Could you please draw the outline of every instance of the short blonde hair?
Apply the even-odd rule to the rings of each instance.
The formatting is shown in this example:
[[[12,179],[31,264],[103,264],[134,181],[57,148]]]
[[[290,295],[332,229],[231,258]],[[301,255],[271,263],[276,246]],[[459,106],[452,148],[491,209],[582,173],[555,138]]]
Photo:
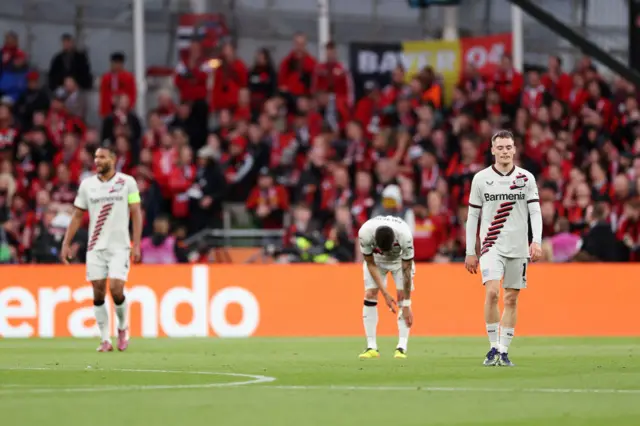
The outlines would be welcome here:
[[[496,139],[510,139],[515,142],[514,136],[512,132],[507,130],[499,130],[492,136],[491,141],[492,146]]]

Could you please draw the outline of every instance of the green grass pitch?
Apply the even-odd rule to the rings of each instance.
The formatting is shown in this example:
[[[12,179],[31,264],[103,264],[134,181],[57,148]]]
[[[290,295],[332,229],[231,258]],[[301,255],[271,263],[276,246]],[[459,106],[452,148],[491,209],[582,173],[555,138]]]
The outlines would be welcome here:
[[[494,425],[640,425],[640,339],[515,338],[510,355],[517,368],[481,366],[488,345],[485,339],[450,338],[411,338],[408,360],[392,359],[395,339],[380,339],[381,359],[361,361],[356,358],[364,343],[362,338],[336,339],[181,339],[133,340],[128,352],[96,354],[97,341],[65,339],[43,340],[0,340],[0,424],[10,426],[36,425],[93,426],[120,424],[129,426],[200,425],[334,426],[339,425]]]

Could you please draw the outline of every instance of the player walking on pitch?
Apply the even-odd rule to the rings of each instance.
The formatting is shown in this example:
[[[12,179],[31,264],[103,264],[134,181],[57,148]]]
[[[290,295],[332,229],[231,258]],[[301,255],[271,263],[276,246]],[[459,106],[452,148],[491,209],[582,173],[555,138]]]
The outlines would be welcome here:
[[[128,347],[127,330],[127,306],[124,294],[124,286],[128,276],[131,256],[136,263],[141,259],[140,247],[142,228],[142,216],[140,204],[140,196],[136,182],[131,176],[115,171],[116,154],[112,147],[103,146],[97,149],[94,159],[98,174],[81,181],[74,204],[75,210],[62,245],[61,256],[64,263],[68,263],[71,258],[70,244],[82,222],[85,210],[89,212],[89,238],[86,260],[86,278],[92,283],[94,298],[94,311],[101,338],[101,343],[97,350],[101,352],[109,352],[113,350],[109,333],[109,314],[105,303],[107,278],[109,278],[110,291],[116,310],[118,334],[117,346],[120,351],[124,351]],[[131,215],[133,226],[133,253],[131,253],[131,245],[129,233],[129,219]]]
[[[365,292],[364,296],[363,319],[365,332],[367,340],[367,349],[358,356],[362,359],[376,358],[380,356],[377,346],[376,333],[378,318],[377,302],[378,298],[378,291],[382,293],[386,303],[393,313],[396,313],[396,302],[386,289],[388,272],[392,274],[396,286],[398,303],[400,307],[398,318],[399,341],[394,356],[396,358],[406,358],[407,347],[410,328],[413,322],[413,316],[411,308],[411,292],[413,288],[413,277],[415,273],[413,238],[410,228],[402,219],[392,216],[379,216],[370,219],[362,225],[359,231],[360,249],[364,257],[363,268]]]
[[[514,165],[515,147],[513,134],[505,129],[496,133],[492,138],[491,152],[495,157],[495,164],[477,173],[473,178],[469,203],[469,211],[466,226],[466,252],[465,267],[470,273],[477,274],[478,258],[476,254],[476,234],[481,210],[482,214],[480,231],[481,243],[479,264],[485,291],[484,313],[487,332],[491,347],[485,358],[484,365],[514,366],[508,356],[509,346],[513,338],[517,315],[517,301],[520,290],[526,288],[528,258],[533,262],[541,258],[542,219],[535,178],[531,173]],[[504,310],[501,320],[498,306],[501,279],[504,290]],[[533,236],[532,244],[528,248],[528,218],[530,219]]]

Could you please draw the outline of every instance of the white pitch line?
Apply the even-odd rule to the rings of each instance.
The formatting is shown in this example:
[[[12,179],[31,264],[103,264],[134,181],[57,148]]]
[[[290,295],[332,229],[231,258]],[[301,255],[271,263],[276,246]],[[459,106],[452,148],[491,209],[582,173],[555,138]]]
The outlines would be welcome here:
[[[250,379],[236,382],[180,385],[139,385],[79,387],[21,388],[22,385],[6,385],[4,389],[0,389],[0,394],[35,393],[51,393],[58,392],[62,393],[143,390],[201,389],[225,387],[233,387],[249,385],[261,385],[256,387],[263,389],[298,390],[372,391],[408,391],[462,393],[476,392],[529,393],[574,394],[640,394],[640,389],[582,389],[560,388],[485,388],[463,387],[405,386],[363,386],[341,385],[265,385],[277,379],[269,376],[234,373],[225,373],[201,371],[162,370],[148,369],[102,369],[96,368],[74,369],[39,367],[12,367],[10,368],[0,368],[0,370],[27,371],[73,371],[151,373],[168,374],[203,375],[211,375],[243,378]]]
[[[248,379],[241,381],[221,383],[162,385],[126,385],[104,386],[86,386],[62,388],[17,388],[0,390],[0,394],[9,394],[26,393],[31,394],[56,393],[99,392],[137,390],[165,390],[188,389],[201,389],[225,387],[232,387],[256,384],[261,384],[273,382],[277,379],[269,376],[234,373],[223,373],[217,372],[195,371],[163,370],[139,369],[96,369],[91,368],[83,369],[64,369],[40,367],[31,367],[17,368],[14,367],[10,368],[0,368],[0,370],[21,371],[72,371],[105,372],[155,373],[166,374],[207,375],[234,377]]]
[[[320,385],[315,386],[293,385],[275,385],[273,386],[257,386],[261,388],[267,388],[287,390],[330,390],[353,391],[413,391],[436,392],[502,392],[515,393],[519,392],[530,393],[563,393],[568,394],[572,393],[587,394],[595,393],[604,394],[640,394],[640,389],[576,389],[554,388],[484,388],[462,387],[441,387],[419,386],[350,386],[328,385],[324,386]]]

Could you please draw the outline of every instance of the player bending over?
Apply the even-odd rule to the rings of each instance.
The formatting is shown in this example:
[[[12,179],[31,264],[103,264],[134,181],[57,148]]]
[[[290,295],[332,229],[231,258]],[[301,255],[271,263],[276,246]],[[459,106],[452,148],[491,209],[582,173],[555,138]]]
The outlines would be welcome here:
[[[380,357],[375,336],[378,321],[377,300],[379,291],[384,296],[387,306],[396,314],[396,302],[386,289],[387,279],[387,274],[391,272],[397,289],[397,298],[401,309],[398,316],[399,341],[394,356],[396,358],[406,358],[407,346],[410,328],[413,322],[413,316],[411,308],[411,292],[413,288],[413,277],[415,273],[413,238],[410,228],[402,219],[391,216],[379,216],[366,221],[359,231],[360,248],[364,258],[363,266],[365,293],[364,298],[363,319],[367,342],[367,349],[358,356],[363,359]]]
[[[513,133],[503,130],[496,133],[492,138],[491,152],[495,157],[495,164],[477,173],[473,178],[469,203],[469,211],[466,226],[466,252],[465,267],[470,273],[477,274],[478,260],[476,253],[476,235],[479,217],[482,210],[481,230],[480,266],[485,292],[484,314],[487,332],[491,347],[483,364],[489,366],[497,365],[514,366],[508,356],[508,349],[514,335],[517,314],[517,301],[520,290],[526,288],[527,263],[529,258],[534,262],[541,257],[542,220],[535,178],[531,173],[514,165],[515,147]],[[501,279],[504,290],[504,309],[501,321],[498,306]],[[530,218],[533,235],[533,241],[528,249],[528,218]]]
[[[109,314],[105,304],[106,290],[106,279],[109,278],[110,290],[116,311],[118,334],[118,350],[123,351],[128,347],[127,332],[127,308],[124,292],[124,287],[130,269],[131,245],[129,233],[129,216],[131,215],[133,226],[133,261],[140,262],[140,245],[142,229],[142,215],[140,205],[140,196],[136,182],[131,176],[115,171],[116,154],[112,147],[103,146],[97,149],[95,156],[97,175],[87,178],[81,182],[74,204],[75,210],[62,245],[61,256],[64,263],[68,263],[71,258],[70,244],[82,222],[84,212],[89,211],[89,236],[86,260],[86,278],[92,283],[94,298],[94,311],[101,338],[101,343],[97,350],[101,352],[108,352],[113,350],[109,333]]]

